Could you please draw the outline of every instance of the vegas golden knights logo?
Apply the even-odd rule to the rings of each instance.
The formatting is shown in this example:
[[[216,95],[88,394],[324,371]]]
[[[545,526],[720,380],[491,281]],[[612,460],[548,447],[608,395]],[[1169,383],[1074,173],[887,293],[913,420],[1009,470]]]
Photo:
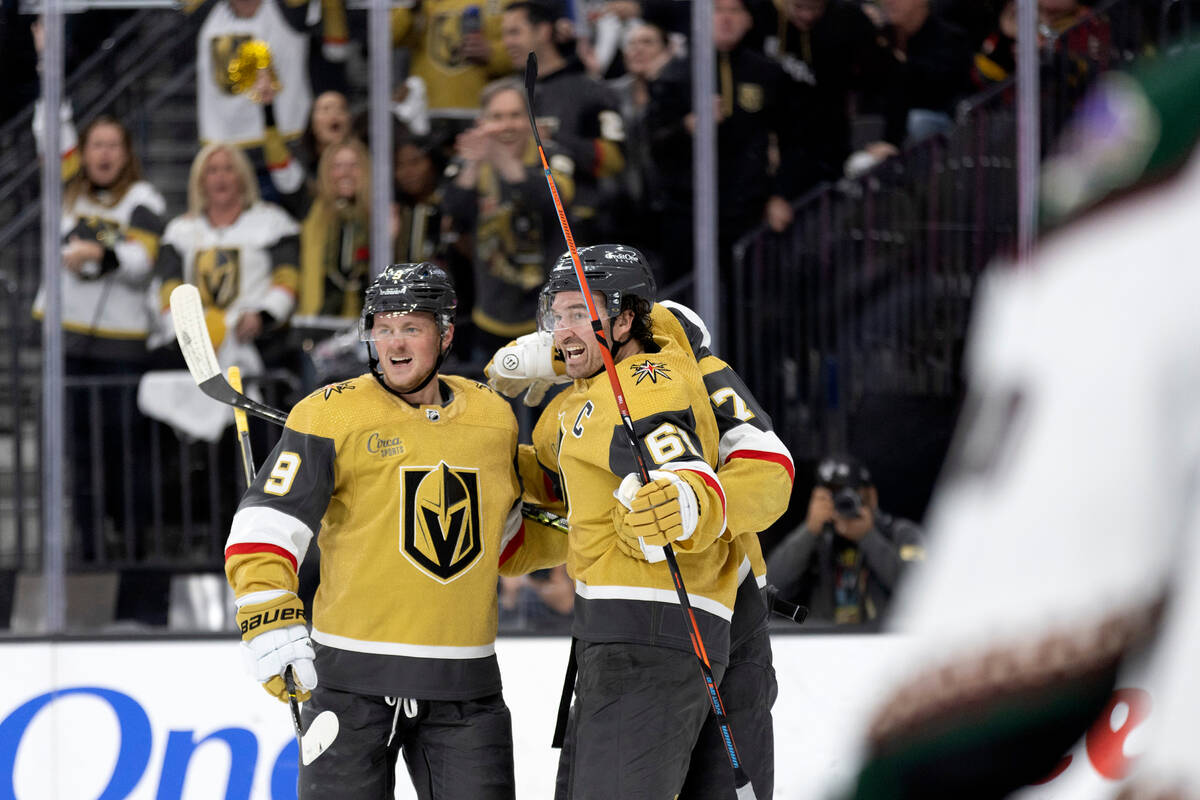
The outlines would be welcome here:
[[[483,552],[477,470],[453,467],[441,462],[435,467],[406,467],[401,469],[402,516],[401,527],[401,551],[417,567],[443,584],[458,578],[472,567]]]
[[[214,82],[222,94],[232,95],[234,86],[229,69],[230,64],[237,56],[242,44],[253,39],[253,35],[245,34],[231,34],[214,37],[209,41]]]
[[[95,216],[89,216],[81,218],[71,234],[85,240],[93,239],[107,249],[112,249],[121,239],[120,225],[115,221]]]
[[[240,284],[239,265],[239,251],[234,248],[213,248],[199,251],[195,260],[196,283],[200,291],[203,303],[206,308],[213,307],[224,310],[238,297]]]
[[[461,15],[456,13],[440,13],[431,18],[427,44],[427,51],[434,62],[455,72],[460,71],[467,66],[462,51]]]

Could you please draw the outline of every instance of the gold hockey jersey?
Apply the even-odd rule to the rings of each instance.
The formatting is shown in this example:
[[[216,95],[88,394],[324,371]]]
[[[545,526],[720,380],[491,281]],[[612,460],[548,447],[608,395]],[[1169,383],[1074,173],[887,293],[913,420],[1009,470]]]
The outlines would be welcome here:
[[[789,450],[774,431],[770,418],[736,372],[708,349],[708,338],[702,322],[690,310],[677,305],[668,306],[655,304],[652,310],[653,329],[690,349],[698,360],[719,433],[719,463],[717,472],[726,491],[728,524],[738,564],[739,599],[743,593],[756,592],[766,585],[766,566],[758,536],[787,511],[794,479],[794,464]],[[731,628],[731,648],[766,624],[767,610],[761,602],[746,597],[735,604],[736,613]]]
[[[508,404],[486,386],[464,378],[442,375],[443,393],[452,395],[447,405],[413,407],[380,386],[374,376],[367,375],[315,391],[292,410],[280,442],[240,504],[226,546],[226,573],[237,596],[269,589],[296,590],[296,571],[313,536],[319,534],[322,574],[313,605],[312,638],[316,646],[318,675],[323,686],[366,694],[460,701],[501,691],[495,652],[498,573],[515,574],[563,562],[566,537],[522,520],[519,503],[520,486],[514,467],[518,427]],[[523,548],[526,536],[542,537],[537,548]]]
[[[552,399],[535,427],[532,447],[521,448],[521,471],[529,483],[529,496],[544,500],[563,499],[570,529],[566,568],[577,585],[573,634],[583,641],[655,644],[691,652],[691,643],[668,568],[625,555],[616,545],[614,514],[620,506],[612,494],[625,474],[637,471],[634,457],[620,419],[609,380],[604,374],[575,382]],[[616,364],[618,376],[650,469],[672,470],[689,483],[699,499],[699,526],[690,539],[674,544],[677,559],[709,658],[721,664],[726,661],[739,558],[726,539],[725,491],[713,468],[718,455],[718,433],[697,362],[690,352],[668,337],[655,337],[659,350],[630,356]]]

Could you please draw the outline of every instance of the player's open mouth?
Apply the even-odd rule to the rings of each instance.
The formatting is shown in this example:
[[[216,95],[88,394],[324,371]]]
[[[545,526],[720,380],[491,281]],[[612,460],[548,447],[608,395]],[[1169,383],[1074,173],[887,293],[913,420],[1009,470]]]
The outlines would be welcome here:
[[[585,348],[581,344],[576,346],[568,346],[564,348],[564,355],[567,359],[571,359],[581,357],[585,352]]]
[[[393,365],[402,365],[406,364],[411,363],[412,359],[411,357],[390,357],[389,360]]]

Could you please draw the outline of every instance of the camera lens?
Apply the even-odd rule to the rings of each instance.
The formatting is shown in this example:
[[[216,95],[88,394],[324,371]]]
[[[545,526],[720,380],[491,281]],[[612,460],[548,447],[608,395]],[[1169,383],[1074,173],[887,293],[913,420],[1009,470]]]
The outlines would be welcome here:
[[[835,511],[840,517],[849,519],[858,517],[862,507],[862,500],[859,494],[855,489],[849,488],[843,488],[836,492],[833,499]]]

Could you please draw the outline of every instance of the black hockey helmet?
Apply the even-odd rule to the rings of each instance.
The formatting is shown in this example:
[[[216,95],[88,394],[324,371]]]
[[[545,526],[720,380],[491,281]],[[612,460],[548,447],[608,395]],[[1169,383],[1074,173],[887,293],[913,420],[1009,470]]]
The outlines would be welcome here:
[[[605,308],[596,310],[602,319],[610,319],[619,315],[623,298],[630,296],[640,297],[652,303],[656,296],[656,284],[646,258],[638,249],[622,244],[602,244],[581,248],[577,251],[590,291],[602,293],[605,299]],[[554,295],[561,292],[579,291],[580,287],[571,255],[568,251],[560,257],[541,292],[539,300],[539,329],[551,331],[556,327],[551,309]]]
[[[360,340],[370,341],[375,314],[397,313],[428,312],[434,315],[441,333],[445,332],[454,322],[457,299],[453,283],[449,275],[439,266],[426,262],[388,265],[372,282],[366,290],[363,308],[360,320]]]

